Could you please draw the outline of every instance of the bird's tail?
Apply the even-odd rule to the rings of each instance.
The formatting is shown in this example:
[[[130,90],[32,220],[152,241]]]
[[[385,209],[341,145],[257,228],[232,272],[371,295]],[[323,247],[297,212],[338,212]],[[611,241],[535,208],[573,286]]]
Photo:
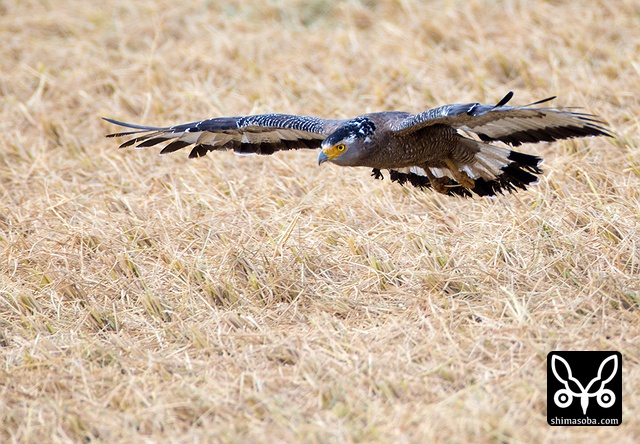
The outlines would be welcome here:
[[[464,138],[465,143],[472,143],[476,145],[475,162],[462,168],[470,178],[474,179],[475,185],[472,191],[481,196],[489,196],[506,191],[512,192],[517,190],[517,188],[524,189],[528,186],[538,183],[539,179],[537,175],[543,174],[539,167],[543,161],[541,157],[522,153],[508,149]]]
[[[437,178],[444,178],[447,194],[469,197],[475,194],[481,196],[492,196],[527,188],[527,186],[536,184],[542,171],[539,167],[543,160],[539,157],[488,144],[471,139],[463,138],[461,142],[467,145],[471,152],[475,152],[473,162],[459,168],[475,182],[472,189],[463,188],[455,179],[455,175],[447,168],[429,168],[431,175]],[[430,188],[432,185],[424,169],[418,166],[390,171],[391,180],[402,184],[409,183],[420,188]],[[373,170],[376,177],[382,177]]]

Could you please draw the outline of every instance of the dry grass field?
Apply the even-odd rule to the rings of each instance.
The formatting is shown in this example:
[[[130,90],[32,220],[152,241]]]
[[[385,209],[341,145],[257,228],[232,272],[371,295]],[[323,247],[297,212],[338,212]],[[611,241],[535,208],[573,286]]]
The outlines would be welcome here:
[[[640,3],[633,1],[350,0],[171,1],[167,0],[0,0],[0,441],[7,442],[640,442]],[[185,151],[158,157],[158,149],[117,150],[119,140],[103,138],[118,129],[99,117],[163,126],[217,116],[280,112],[340,118],[381,110],[419,111],[443,104],[476,101],[494,103],[511,89],[518,105],[557,94],[555,106],[578,106],[603,117],[616,136],[525,146],[520,150],[546,158],[542,183],[525,192],[488,199],[457,199],[371,179],[369,169],[347,169],[328,164],[318,167],[314,151],[287,152],[268,157],[240,157],[224,151],[189,161]],[[619,350],[623,356],[623,424],[618,427],[549,427],[546,422],[546,354],[553,350]]]

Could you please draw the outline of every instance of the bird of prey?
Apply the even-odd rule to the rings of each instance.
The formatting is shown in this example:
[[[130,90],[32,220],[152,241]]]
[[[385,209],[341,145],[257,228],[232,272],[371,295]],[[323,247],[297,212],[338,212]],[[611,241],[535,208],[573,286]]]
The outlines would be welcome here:
[[[536,106],[556,98],[552,97],[523,106],[506,106],[514,94],[510,92],[494,106],[477,103],[445,105],[416,114],[401,112],[381,112],[365,114],[349,120],[334,120],[286,114],[267,114],[237,117],[221,117],[167,127],[140,126],[105,118],[108,122],[136,130],[111,134],[106,137],[134,136],[119,147],[150,147],[166,141],[170,141],[159,153],[166,154],[191,146],[190,158],[200,157],[212,150],[232,150],[238,154],[255,154],[270,155],[278,151],[304,148],[319,149],[318,163],[330,162],[340,166],[369,167],[375,179],[384,179],[381,170],[388,170],[390,179],[401,184],[409,183],[420,188],[431,188],[440,193],[457,196],[492,196],[505,191],[514,192],[537,182],[542,171],[539,167],[542,161],[540,157],[511,150],[507,146],[515,147],[522,144],[589,136],[612,136],[597,116],[573,111],[569,108],[550,108]],[[502,142],[503,147],[490,142]]]

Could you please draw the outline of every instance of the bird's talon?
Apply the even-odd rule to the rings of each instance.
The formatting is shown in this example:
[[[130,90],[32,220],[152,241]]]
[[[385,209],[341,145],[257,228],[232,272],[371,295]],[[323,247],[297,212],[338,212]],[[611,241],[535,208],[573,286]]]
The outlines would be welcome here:
[[[431,183],[432,186],[435,191],[441,194],[448,194],[447,185],[449,183],[449,179],[444,177],[440,177],[436,178],[432,178],[430,179]]]
[[[467,189],[473,189],[475,186],[475,181],[469,177],[464,172],[460,175],[461,176],[456,178],[461,186],[462,186]]]
[[[453,177],[458,184],[467,189],[473,189],[475,186],[475,181],[469,177],[467,173],[459,169],[452,160],[447,158],[445,159],[445,163],[447,166]]]

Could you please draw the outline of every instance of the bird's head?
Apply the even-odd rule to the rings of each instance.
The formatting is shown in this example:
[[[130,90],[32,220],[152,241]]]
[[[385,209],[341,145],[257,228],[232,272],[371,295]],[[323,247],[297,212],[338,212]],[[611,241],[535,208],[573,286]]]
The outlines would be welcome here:
[[[366,117],[358,117],[347,122],[327,137],[321,144],[321,150],[318,156],[318,163],[319,165],[327,161],[344,166],[358,166],[360,158],[364,153],[364,146],[372,141],[375,130],[375,125],[372,120]]]

